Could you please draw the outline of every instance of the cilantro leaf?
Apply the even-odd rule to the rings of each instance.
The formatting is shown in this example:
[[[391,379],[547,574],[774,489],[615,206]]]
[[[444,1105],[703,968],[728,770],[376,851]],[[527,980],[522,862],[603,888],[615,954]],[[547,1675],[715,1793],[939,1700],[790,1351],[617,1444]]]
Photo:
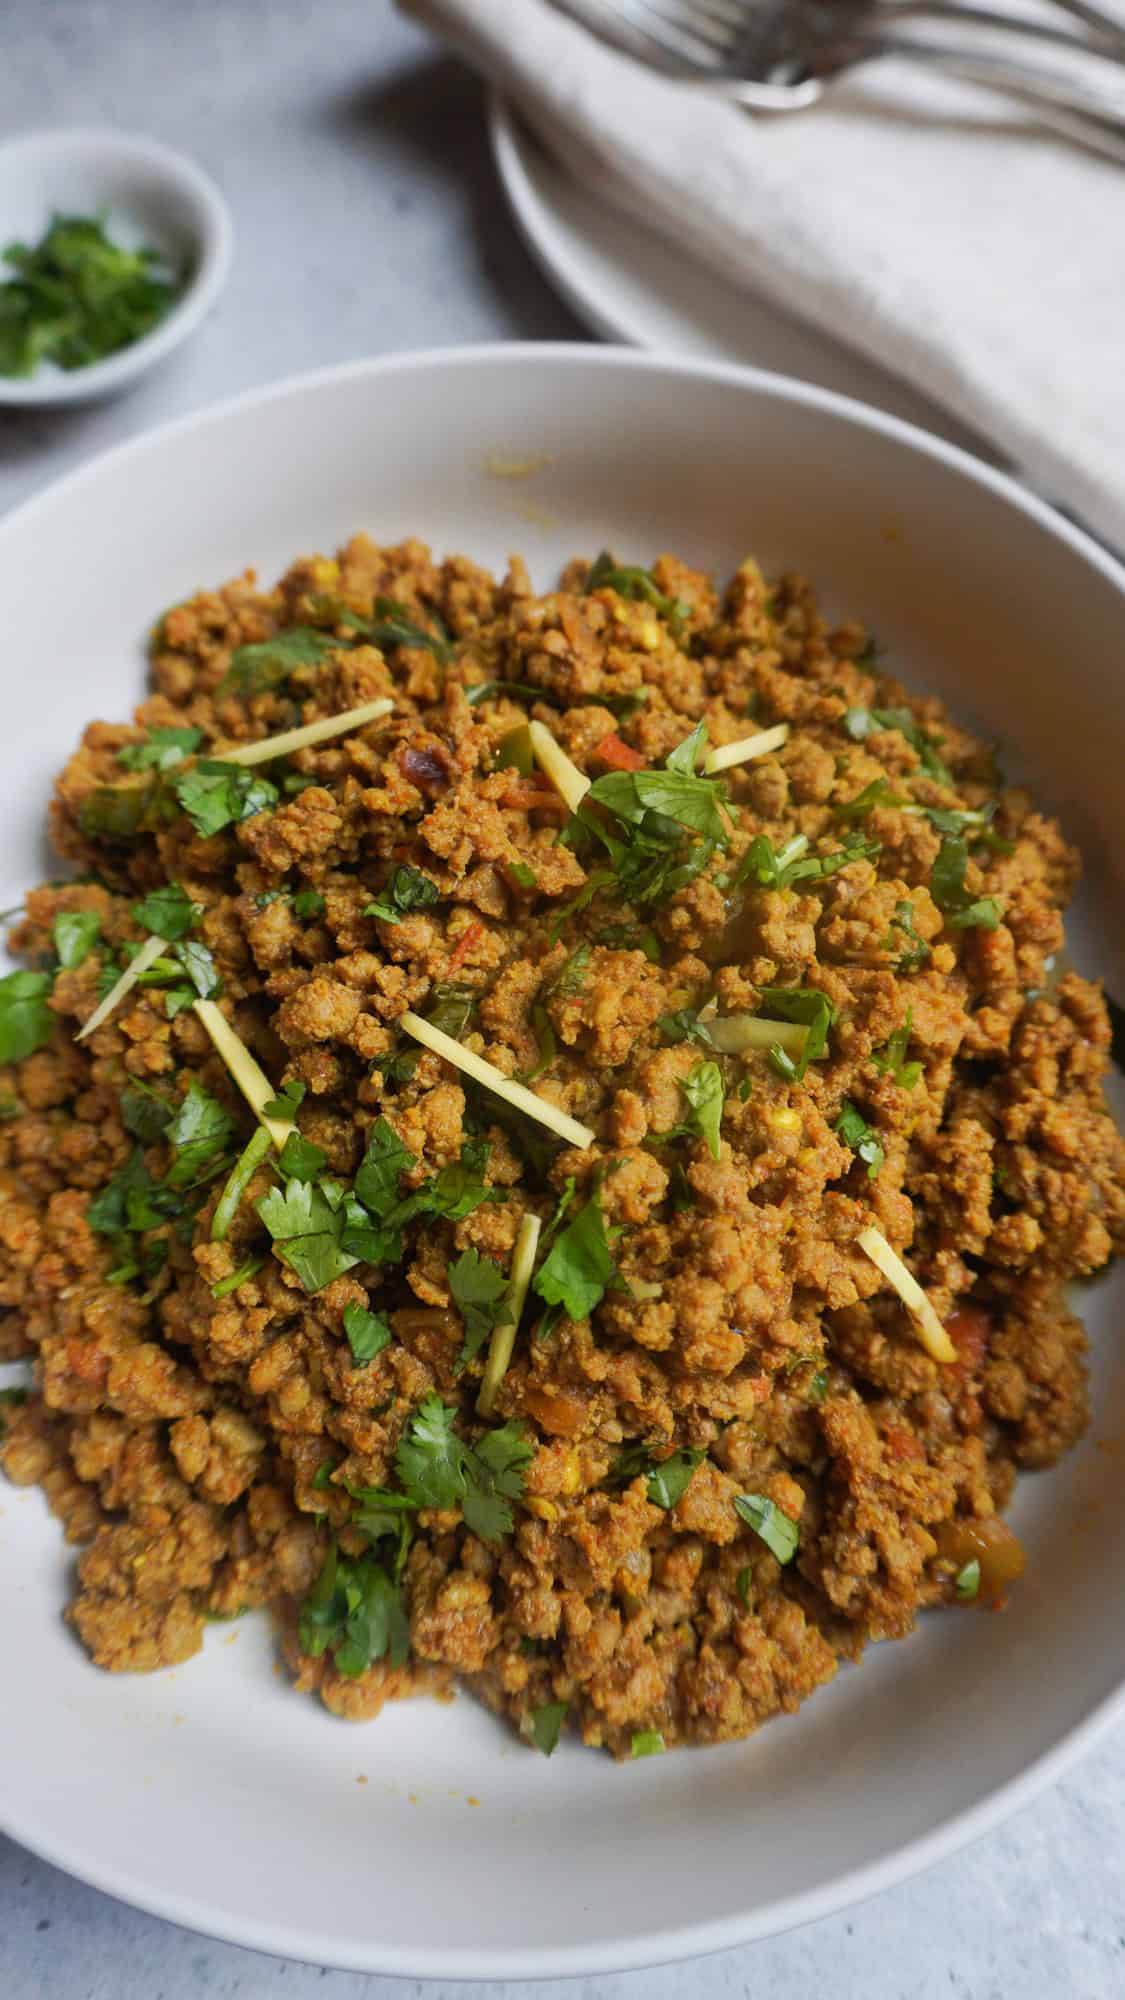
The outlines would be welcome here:
[[[674,1012],[661,1015],[656,1024],[665,1041],[671,1044],[675,1044],[692,1041],[710,1050],[715,1045],[709,1028],[694,1010],[683,1008]]]
[[[649,1447],[644,1444],[627,1448],[620,1455],[612,1470],[613,1483],[625,1484],[642,1473],[647,1474],[647,1497],[651,1503],[667,1510],[675,1506],[686,1490],[696,1469],[706,1455],[702,1449],[679,1448],[660,1460],[654,1458]]]
[[[47,973],[19,970],[0,978],[0,1063],[18,1063],[50,1041],[54,1017],[46,1002],[52,988],[52,979]]]
[[[420,626],[411,617],[407,608],[387,597],[379,596],[374,601],[375,618],[371,623],[352,617],[349,621],[373,644],[382,649],[401,646],[428,649],[441,664],[447,664],[452,656],[452,646],[443,629],[436,634]]]
[[[284,1175],[301,1181],[312,1182],[318,1179],[326,1163],[326,1155],[322,1149],[304,1138],[297,1132],[291,1132],[286,1139],[278,1160],[279,1169]]]
[[[174,948],[175,955],[187,973],[191,983],[200,998],[211,998],[223,991],[223,982],[216,969],[211,952],[206,946],[197,940],[186,938],[178,942]]]
[[[509,1502],[524,1492],[524,1468],[535,1456],[535,1445],[523,1435],[522,1426],[516,1421],[487,1431],[469,1455],[469,1488],[462,1503],[466,1526],[483,1540],[495,1543],[512,1530],[513,1518]]]
[[[799,1544],[799,1524],[788,1515],[768,1496],[758,1493],[735,1496],[734,1507],[739,1516],[762,1540],[779,1563],[786,1564],[793,1558]]]
[[[338,649],[339,641],[313,628],[297,626],[277,632],[269,639],[240,647],[232,653],[227,672],[219,686],[218,694],[235,694],[245,699],[281,686],[298,667],[318,664],[328,653]]]
[[[865,818],[875,806],[901,807],[909,803],[905,797],[894,792],[889,777],[883,776],[871,782],[850,800],[833,807],[833,817],[838,820],[845,821]]]
[[[15,241],[7,245],[3,258],[15,273],[0,289],[0,376],[31,377],[45,360],[66,371],[82,368],[127,347],[152,331],[173,305],[185,281],[154,248],[127,249],[111,240],[101,217],[54,213],[44,234],[34,246]]]
[[[549,1758],[557,1747],[568,1710],[567,1702],[552,1702],[530,1709],[527,1716],[527,1732],[536,1748]]]
[[[314,919],[324,915],[326,908],[326,898],[319,892],[313,889],[305,889],[294,894],[292,898],[292,908],[295,915],[302,920]]]
[[[131,914],[139,925],[148,932],[157,935],[170,942],[182,939],[193,927],[200,913],[199,909],[179,883],[172,882],[149,893],[145,898],[131,906]]]
[[[697,776],[672,762],[686,748],[683,744],[671,753],[663,770],[646,768],[629,772],[609,772],[593,782],[583,802],[583,812],[589,803],[603,806],[626,826],[640,826],[648,814],[657,813],[698,834],[716,846],[726,847],[729,837],[727,823],[720,809],[726,789],[718,779]]]
[[[264,1115],[282,1120],[291,1120],[307,1094],[307,1086],[303,1081],[292,1079],[285,1084],[280,1092],[263,1106]]]
[[[535,1290],[545,1303],[561,1305],[571,1320],[577,1321],[589,1316],[601,1300],[615,1269],[599,1199],[595,1193],[556,1238],[534,1281]]]
[[[461,1500],[466,1490],[468,1447],[452,1430],[458,1409],[444,1404],[436,1393],[430,1392],[415,1411],[396,1449],[395,1462],[398,1476],[407,1494],[419,1507],[451,1508]]]
[[[205,1175],[209,1178],[220,1168],[235,1133],[235,1122],[228,1112],[193,1079],[186,1094],[167,1127],[165,1137],[177,1154],[167,1178],[169,1187],[185,1187]]]
[[[680,1086],[692,1109],[692,1123],[705,1140],[713,1157],[718,1161],[721,1153],[721,1123],[725,1094],[722,1072],[714,1061],[700,1061],[681,1082]]]
[[[355,1192],[358,1199],[370,1213],[381,1219],[397,1204],[399,1183],[402,1173],[414,1165],[414,1155],[407,1149],[386,1119],[380,1116],[371,1128],[364,1157],[355,1177]]]
[[[257,1213],[277,1245],[285,1262],[292,1268],[307,1293],[313,1294],[354,1266],[359,1259],[342,1247],[347,1211],[342,1198],[333,1202],[330,1184],[317,1184],[291,1179],[282,1190],[272,1189],[255,1203]]]
[[[908,1009],[904,1020],[893,1032],[883,1050],[872,1052],[871,1060],[876,1070],[882,1074],[890,1074],[898,1087],[907,1090],[913,1090],[923,1072],[923,1065],[919,1060],[907,1061],[906,1056],[912,1029],[912,1009]]]
[[[334,1540],[316,1582],[302,1604],[297,1632],[302,1649],[316,1658],[331,1651],[338,1671],[350,1678],[357,1678],[385,1657],[392,1667],[402,1667],[409,1653],[409,1625],[397,1586],[379,1563],[370,1557],[352,1558],[342,1555]]]
[[[55,918],[52,933],[54,948],[62,968],[68,970],[76,969],[84,962],[100,933],[101,919],[96,912],[87,910],[63,911]]]
[[[152,1144],[162,1139],[176,1108],[150,1087],[136,1082],[132,1082],[121,1091],[120,1104],[122,1122],[126,1131],[146,1144]]]
[[[940,848],[931,870],[930,887],[933,900],[945,915],[948,926],[957,929],[974,928],[995,930],[1001,919],[1000,905],[993,896],[972,900],[964,886],[968,857],[968,848],[963,836],[946,834],[942,838]]]
[[[866,1164],[869,1180],[876,1180],[885,1159],[884,1148],[876,1132],[868,1125],[855,1105],[845,1098],[833,1129],[843,1142]]]
[[[477,1355],[497,1321],[500,1306],[508,1287],[507,1275],[495,1262],[471,1248],[464,1251],[455,1264],[449,1265],[448,1278],[451,1292],[463,1322],[465,1338],[457,1363],[458,1371]]]
[[[279,796],[278,788],[251,768],[209,759],[201,761],[172,781],[176,799],[198,833],[205,838],[211,837],[229,825],[239,823],[277,804]]]
[[[197,750],[204,739],[204,730],[193,727],[160,727],[148,729],[144,743],[127,745],[116,751],[116,761],[126,769],[133,771],[153,770],[165,773]]]
[[[937,782],[952,785],[952,775],[937,753],[942,739],[930,734],[919,724],[909,708],[904,706],[896,708],[877,708],[851,707],[846,712],[843,719],[845,730],[855,741],[863,741],[873,731],[898,730],[916,752],[923,770]]]
[[[378,896],[364,907],[364,914],[374,916],[387,923],[398,924],[404,914],[412,910],[430,907],[439,899],[439,888],[430,878],[417,869],[407,864],[399,864]]]
[[[589,595],[599,589],[608,589],[629,600],[647,602],[662,617],[666,619],[673,634],[678,635],[684,623],[691,616],[691,606],[686,601],[672,598],[661,592],[650,572],[642,567],[616,564],[610,552],[604,549],[590,566],[583,595]]]
[[[810,1061],[819,1060],[826,1054],[829,1030],[837,1019],[837,1009],[824,993],[817,989],[793,988],[766,988],[759,991],[759,1003],[767,1016],[805,1025],[809,1030],[800,1056],[795,1062],[777,1044],[768,1052],[771,1064],[788,1082],[803,1079]]]
[[[895,970],[902,975],[921,969],[932,957],[931,947],[918,933],[915,927],[913,904],[909,900],[899,899],[896,903],[890,929],[881,942],[882,950],[895,950],[896,942],[894,933],[898,931],[907,942],[896,961]]]
[[[393,1337],[392,1330],[384,1317],[354,1303],[349,1303],[344,1308],[343,1323],[355,1364],[365,1366],[391,1343]]]
[[[408,1498],[420,1507],[451,1508],[460,1502],[466,1525],[483,1540],[497,1541],[512,1528],[510,1501],[524,1491],[523,1469],[534,1455],[534,1445],[523,1436],[521,1425],[512,1423],[486,1433],[472,1448],[452,1431],[457,1409],[443,1404],[437,1394],[430,1393],[414,1412],[396,1450],[396,1469]]]

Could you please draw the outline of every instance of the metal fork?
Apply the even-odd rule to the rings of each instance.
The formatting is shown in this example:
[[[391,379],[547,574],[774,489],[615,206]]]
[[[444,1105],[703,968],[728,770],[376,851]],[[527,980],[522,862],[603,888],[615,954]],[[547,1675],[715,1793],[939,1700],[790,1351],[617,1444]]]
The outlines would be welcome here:
[[[1108,74],[1125,64],[1125,26],[1091,0],[1055,0],[1088,30],[1084,36],[1037,18],[1001,13],[973,0],[556,0],[558,4],[607,42],[666,74],[756,110],[776,113],[806,108],[820,99],[831,83],[862,64],[889,55],[1001,91],[1034,109],[1039,120],[1091,149],[1125,164],[1125,90],[1117,102],[1040,64],[972,44],[886,31],[919,20],[967,23],[1105,61]]]

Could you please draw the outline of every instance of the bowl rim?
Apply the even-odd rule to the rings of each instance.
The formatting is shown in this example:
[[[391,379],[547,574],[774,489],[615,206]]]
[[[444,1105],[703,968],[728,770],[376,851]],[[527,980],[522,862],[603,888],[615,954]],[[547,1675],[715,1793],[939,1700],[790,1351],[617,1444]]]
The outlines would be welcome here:
[[[606,1975],[724,1952],[820,1920],[895,1886],[981,1838],[1063,1776],[1125,1716],[1125,1669],[1119,1685],[1026,1767],[966,1810],[955,1811],[894,1852],[755,1912],[649,1929],[608,1942],[540,1952],[436,1946],[373,1949],[369,1940],[338,1938],[326,1959],[324,1939],[279,1915],[267,1924],[229,1920],[189,1894],[135,1884],[126,1868],[95,1861],[52,1832],[9,1822],[0,1798],[0,1831],[51,1864],[118,1900],[203,1935],[304,1962],[384,1976],[475,1982]],[[1011,478],[943,439],[861,401],[769,370],[618,345],[572,342],[497,341],[366,357],[298,373],[203,406],[105,450],[0,517],[0,561],[9,529],[32,522],[65,495],[80,493],[109,467],[161,448],[193,429],[333,384],[452,368],[472,369],[542,364],[565,369],[626,369],[708,381],[842,419],[861,430],[880,434],[982,486],[1072,550],[1117,591],[1125,621],[1125,565],[1096,540]]]
[[[38,370],[28,378],[0,377],[0,407],[55,407],[91,401],[126,385],[181,344],[198,326],[226,285],[233,254],[234,231],[230,208],[215,182],[193,158],[145,134],[92,126],[30,128],[0,140],[0,168],[22,154],[59,158],[96,154],[157,173],[167,187],[174,187],[189,200],[198,239],[198,254],[185,290],[163,320],[150,332],[112,356],[72,372]]]

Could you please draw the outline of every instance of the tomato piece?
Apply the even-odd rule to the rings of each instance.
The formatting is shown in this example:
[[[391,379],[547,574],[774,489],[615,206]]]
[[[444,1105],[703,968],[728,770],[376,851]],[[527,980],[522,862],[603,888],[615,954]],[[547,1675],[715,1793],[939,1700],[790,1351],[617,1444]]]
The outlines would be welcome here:
[[[611,769],[626,771],[636,770],[645,767],[645,758],[636,749],[629,745],[615,732],[610,731],[595,747],[594,756]]]

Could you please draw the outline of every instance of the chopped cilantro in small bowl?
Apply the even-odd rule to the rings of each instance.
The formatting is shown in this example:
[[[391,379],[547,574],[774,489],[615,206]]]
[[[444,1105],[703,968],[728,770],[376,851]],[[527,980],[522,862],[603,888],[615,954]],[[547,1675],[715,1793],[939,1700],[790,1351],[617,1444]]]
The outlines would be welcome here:
[[[225,202],[193,162],[153,141],[109,132],[61,130],[25,135],[0,145],[0,404],[46,407],[98,398],[121,389],[183,341],[201,321],[225,281],[230,260],[231,226]]]

